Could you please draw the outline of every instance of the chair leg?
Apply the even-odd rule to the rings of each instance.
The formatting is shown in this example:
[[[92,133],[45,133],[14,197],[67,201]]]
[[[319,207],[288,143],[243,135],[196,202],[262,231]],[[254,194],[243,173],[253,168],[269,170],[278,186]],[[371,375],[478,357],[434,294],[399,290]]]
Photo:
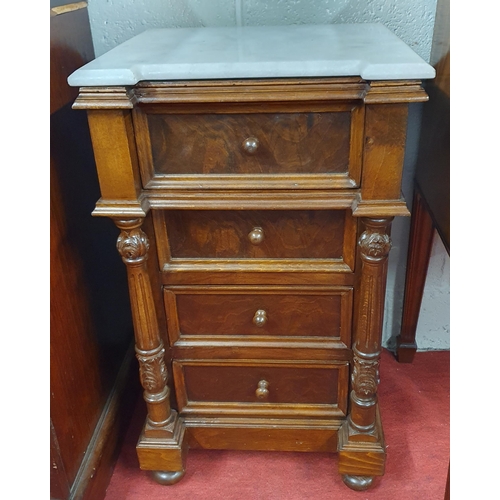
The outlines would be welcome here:
[[[401,332],[396,341],[396,356],[398,361],[402,363],[412,363],[417,347],[415,340],[417,325],[431,252],[434,229],[434,224],[417,185],[416,184],[414,193],[406,276]]]

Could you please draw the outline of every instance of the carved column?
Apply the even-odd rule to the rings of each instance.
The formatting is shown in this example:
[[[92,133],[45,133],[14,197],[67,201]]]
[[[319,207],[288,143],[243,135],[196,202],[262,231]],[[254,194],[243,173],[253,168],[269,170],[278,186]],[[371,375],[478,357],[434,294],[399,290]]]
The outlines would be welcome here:
[[[379,362],[381,351],[381,342],[385,297],[388,254],[391,248],[391,242],[388,231],[393,218],[379,219],[363,218],[366,230],[361,234],[358,243],[362,265],[359,289],[359,297],[356,326],[354,334],[351,403],[350,426],[352,431],[370,435],[375,430],[376,416],[377,390],[379,379]]]
[[[164,359],[165,350],[160,336],[151,286],[146,265],[148,256],[149,244],[148,238],[141,228],[143,219],[132,219],[130,220],[115,220],[115,224],[121,231],[117,241],[117,248],[127,268],[129,289],[135,334],[136,350],[136,355],[139,362],[141,383],[144,389],[144,397],[148,410],[148,417],[144,433],[147,437],[171,437],[173,433],[176,413],[170,409],[169,390],[167,383],[167,371]]]
[[[379,382],[379,362],[380,358],[388,256],[391,246],[391,241],[388,233],[393,217],[381,219],[367,218],[363,219],[365,229],[358,241],[359,254],[361,262],[356,305],[356,316],[354,324],[353,359],[351,380],[350,413],[347,422],[339,434],[339,471],[344,475],[344,482],[354,489],[366,489],[371,483],[373,476],[383,475],[385,463],[385,448],[382,429],[378,413],[377,398],[377,390]]]

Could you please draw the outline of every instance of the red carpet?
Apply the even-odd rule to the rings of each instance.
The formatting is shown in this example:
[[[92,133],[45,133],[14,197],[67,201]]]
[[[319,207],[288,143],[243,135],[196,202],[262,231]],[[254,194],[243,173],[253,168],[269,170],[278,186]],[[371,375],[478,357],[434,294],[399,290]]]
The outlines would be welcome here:
[[[177,500],[275,500],[313,499],[362,500],[443,500],[445,490],[449,459],[450,385],[450,352],[446,351],[417,353],[413,364],[399,364],[390,352],[384,351],[382,356],[379,400],[388,454],[385,476],[376,479],[371,489],[364,492],[354,492],[344,485],[337,471],[337,458],[335,454],[313,453],[258,452],[192,450],[188,453],[186,474],[180,482],[172,486],[161,486],[148,477],[148,473],[139,470],[134,448],[144,420],[144,403],[140,402],[129,430],[107,491],[106,500],[157,500],[169,498]]]

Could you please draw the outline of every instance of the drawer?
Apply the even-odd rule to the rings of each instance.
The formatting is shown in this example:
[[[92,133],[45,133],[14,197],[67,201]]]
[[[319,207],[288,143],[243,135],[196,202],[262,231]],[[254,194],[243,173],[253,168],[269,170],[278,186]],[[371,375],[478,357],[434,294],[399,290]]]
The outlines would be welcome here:
[[[204,188],[243,188],[258,187],[351,188],[359,186],[363,140],[363,106],[351,104],[306,104],[294,103],[285,108],[274,105],[216,106],[199,105],[194,108],[180,105],[165,107],[145,107],[135,115],[139,155],[146,183],[152,179],[170,187],[195,187],[201,181]]]
[[[340,346],[346,347],[350,345],[351,329],[352,300],[353,290],[349,287],[329,287],[313,286],[307,287],[253,286],[220,286],[198,287],[197,286],[164,288],[164,295],[169,336],[172,345],[179,339],[201,337],[207,340],[223,337],[227,339],[237,336],[288,338],[313,337],[341,341]]]
[[[258,260],[275,260],[320,259],[342,264],[349,270],[353,270],[356,238],[356,221],[347,210],[164,210],[155,212],[155,225],[161,269],[166,264],[183,259]]]
[[[336,415],[345,414],[348,388],[348,363],[284,363],[241,361],[183,361],[175,360],[173,364],[174,381],[178,399],[179,411],[189,413],[246,414],[273,414],[297,416],[303,411],[312,414]]]

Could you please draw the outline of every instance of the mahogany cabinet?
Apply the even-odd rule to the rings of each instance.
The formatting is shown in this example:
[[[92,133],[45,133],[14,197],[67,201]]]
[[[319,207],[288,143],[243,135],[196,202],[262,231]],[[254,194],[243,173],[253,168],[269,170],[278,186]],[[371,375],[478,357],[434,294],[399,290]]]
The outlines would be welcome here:
[[[83,114],[76,113],[70,108],[79,91],[68,86],[66,79],[71,72],[94,57],[86,3],[70,4],[51,1],[50,33],[51,37],[50,58],[51,69],[50,148],[50,498],[54,500],[103,499],[111,476],[121,442],[139,391],[133,357],[130,347],[132,332],[132,324],[126,290],[126,275],[110,241],[109,221],[92,219],[90,213],[99,190],[87,120]],[[108,240],[109,248],[99,246]]]
[[[400,191],[409,104],[428,99],[418,79],[368,80],[359,76],[332,77],[141,80],[134,84],[82,86],[73,108],[87,110],[101,190],[93,215],[112,218],[118,228],[117,248],[126,266],[140,373],[148,415],[136,447],[140,465],[162,484],[172,484],[183,477],[189,448],[220,449],[314,451],[338,453],[338,469],[348,487],[358,490],[369,488],[375,476],[384,475],[386,450],[377,397],[387,261],[391,245],[390,228],[393,217],[410,215]]]

